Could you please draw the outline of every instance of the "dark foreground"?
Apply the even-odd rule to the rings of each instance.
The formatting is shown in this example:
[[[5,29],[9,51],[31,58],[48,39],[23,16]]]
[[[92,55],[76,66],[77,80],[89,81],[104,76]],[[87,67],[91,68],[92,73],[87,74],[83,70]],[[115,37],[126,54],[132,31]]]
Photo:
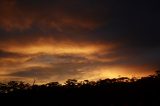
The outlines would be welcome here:
[[[159,72],[156,73],[158,74],[139,79],[138,80],[134,78],[130,79],[123,77],[116,79],[110,79],[100,80],[96,82],[88,81],[86,80],[82,82],[78,82],[75,80],[70,80],[66,81],[65,85],[62,85],[57,82],[54,82],[43,85],[31,85],[20,82],[12,81],[6,84],[0,84],[0,105],[3,104],[2,106],[10,105],[11,106],[44,106],[160,106],[160,76]]]

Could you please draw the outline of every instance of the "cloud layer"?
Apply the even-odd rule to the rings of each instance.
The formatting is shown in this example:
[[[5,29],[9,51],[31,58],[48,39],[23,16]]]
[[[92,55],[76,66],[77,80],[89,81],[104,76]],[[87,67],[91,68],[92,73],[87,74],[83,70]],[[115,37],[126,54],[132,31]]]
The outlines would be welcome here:
[[[63,81],[70,78],[75,78],[80,80],[87,79],[94,80],[107,77],[116,77],[119,75],[131,77],[134,76],[144,76],[152,73],[157,69],[159,69],[160,55],[159,57],[160,51],[159,23],[160,16],[158,13],[159,10],[158,1],[154,0],[151,1],[147,0],[136,1],[100,0],[102,1],[94,0],[29,0],[2,0],[0,3],[0,64],[2,80],[11,79],[11,80],[20,78],[20,80],[32,81],[35,77],[40,83],[51,81]]]

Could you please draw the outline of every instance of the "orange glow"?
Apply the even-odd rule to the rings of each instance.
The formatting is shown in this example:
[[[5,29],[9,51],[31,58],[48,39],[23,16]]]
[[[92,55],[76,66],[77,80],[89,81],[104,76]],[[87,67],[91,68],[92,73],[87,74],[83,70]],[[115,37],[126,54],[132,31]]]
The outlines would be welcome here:
[[[148,71],[142,67],[134,68],[136,67],[127,67],[129,68],[125,67],[118,66],[114,67],[106,67],[102,66],[104,67],[99,67],[91,71],[93,72],[89,73],[85,76],[84,77],[83,81],[85,78],[89,78],[89,80],[95,80],[108,78],[112,78],[125,77],[131,78],[134,77],[140,78],[146,76],[154,74],[153,71],[154,70],[148,69]],[[142,73],[138,71],[138,70],[145,71],[143,70],[147,71]],[[136,69],[137,71],[135,71]]]
[[[71,45],[55,45],[49,44],[51,45],[47,45],[43,44],[45,45],[35,45],[31,46],[19,47],[14,47],[8,48],[8,51],[13,52],[25,54],[33,54],[40,53],[55,54],[90,54],[95,53],[101,50],[102,47],[100,46],[96,47],[98,46],[91,45],[83,46],[79,47],[81,46]]]

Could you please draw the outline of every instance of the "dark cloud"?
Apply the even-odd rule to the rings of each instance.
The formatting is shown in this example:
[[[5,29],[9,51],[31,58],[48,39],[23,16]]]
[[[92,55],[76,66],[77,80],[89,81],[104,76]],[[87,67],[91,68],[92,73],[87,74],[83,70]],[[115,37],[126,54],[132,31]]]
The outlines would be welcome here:
[[[110,19],[109,12],[107,9],[109,7],[104,5],[104,1],[98,2],[89,0],[87,1],[75,1],[71,0],[67,2],[63,0],[59,1],[53,0],[54,1],[49,0],[45,1],[43,0],[32,2],[34,1],[28,0],[22,0],[24,1],[15,0],[11,1],[7,0],[8,1],[1,1],[1,10],[0,15],[1,13],[0,22],[1,28],[2,30],[0,31],[1,35],[1,39],[2,41],[6,40],[10,42],[10,40],[18,40],[20,41],[29,43],[28,40],[32,41],[30,42],[36,41],[36,39],[41,37],[42,38],[51,37],[54,39],[58,40],[71,39],[72,41],[77,40],[83,41],[83,40],[87,39],[87,41],[93,41],[89,39],[93,35],[89,35],[89,31],[93,30],[102,24],[104,24],[110,20],[107,19]]]
[[[97,24],[101,23],[102,18],[104,18],[103,20],[108,17],[99,17],[105,15],[106,11],[102,11],[105,9],[100,5],[96,4],[96,2],[92,1],[88,2],[82,1],[81,2],[77,1],[73,1],[71,0],[67,2],[62,0],[63,1],[46,1],[42,0],[34,2],[30,0],[26,1],[26,0],[23,1],[15,0],[13,1],[2,1],[1,12],[1,27],[8,30],[14,30],[19,29],[21,30],[26,29],[30,29],[33,25],[33,27],[37,27],[41,29],[41,27],[47,29],[53,29],[61,31],[62,30],[67,28],[68,29],[72,29],[85,28],[89,29],[93,27],[94,28]],[[84,6],[80,6],[81,3]]]
[[[20,70],[17,70],[17,72],[15,72],[5,75],[6,76],[18,77],[29,78],[36,78],[38,80],[44,79],[45,80],[54,81],[52,80],[57,81],[64,81],[70,78],[81,78],[79,77],[84,76],[82,75],[84,74],[77,70],[82,67],[80,66],[82,65],[74,64],[66,63],[68,64],[57,64],[56,66],[48,67],[32,67]]]
[[[16,56],[18,55],[13,53],[2,51],[4,50],[0,50],[0,56],[1,58],[5,57],[9,57]]]
[[[27,55],[18,53],[12,52],[1,50],[0,51],[0,59],[5,58],[19,58],[29,56]]]
[[[35,56],[31,58],[28,60],[27,61],[27,62],[36,63],[40,62],[41,63],[55,64],[64,63],[68,63],[72,64],[77,63],[87,63],[89,60],[85,57],[77,55],[66,55],[68,54],[60,55],[56,55],[42,54],[37,55],[39,56]]]

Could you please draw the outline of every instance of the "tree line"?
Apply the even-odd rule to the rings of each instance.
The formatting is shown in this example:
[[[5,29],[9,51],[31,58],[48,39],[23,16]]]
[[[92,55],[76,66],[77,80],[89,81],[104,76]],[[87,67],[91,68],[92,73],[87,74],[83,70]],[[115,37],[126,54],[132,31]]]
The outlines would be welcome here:
[[[110,79],[108,78],[102,80],[92,81],[86,80],[82,81],[78,81],[75,79],[69,79],[63,84],[61,84],[57,82],[52,82],[45,84],[40,85],[32,84],[27,83],[19,81],[11,81],[7,83],[0,83],[0,98],[4,103],[8,103],[8,104],[12,103],[18,105],[22,105],[21,103],[25,102],[27,104],[32,105],[30,104],[39,105],[48,105],[52,104],[57,106],[58,105],[80,106],[84,105],[101,106],[105,105],[106,106],[144,106],[148,105],[152,106],[156,106],[160,105],[159,100],[160,102],[160,71],[156,71],[156,74],[145,77],[138,79],[136,77],[132,78],[122,77]],[[10,102],[5,102],[7,101],[12,101]]]

